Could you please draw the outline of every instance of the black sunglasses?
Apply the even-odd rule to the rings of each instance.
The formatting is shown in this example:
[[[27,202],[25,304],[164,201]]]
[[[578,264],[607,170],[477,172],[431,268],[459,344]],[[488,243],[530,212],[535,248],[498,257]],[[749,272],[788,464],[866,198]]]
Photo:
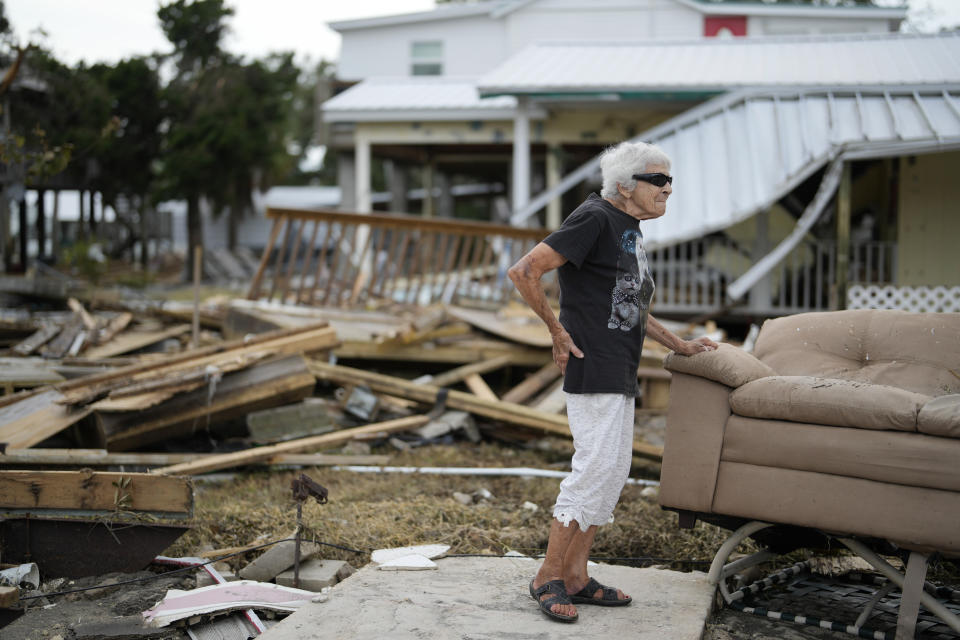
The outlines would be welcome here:
[[[636,180],[639,180],[650,183],[658,187],[662,187],[669,182],[672,186],[673,177],[662,173],[645,173],[641,174],[635,174],[631,177]]]

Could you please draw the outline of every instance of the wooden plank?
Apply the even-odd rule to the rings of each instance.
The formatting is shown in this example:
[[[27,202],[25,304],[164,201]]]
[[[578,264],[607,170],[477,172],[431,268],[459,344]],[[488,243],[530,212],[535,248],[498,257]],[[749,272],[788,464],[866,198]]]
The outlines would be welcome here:
[[[367,224],[389,228],[426,231],[430,232],[488,236],[497,235],[514,238],[541,240],[549,234],[549,230],[541,228],[528,228],[484,222],[474,222],[457,219],[427,218],[417,215],[369,213],[354,213],[325,209],[312,209],[268,208],[266,214],[268,218],[311,220],[317,219],[347,224]]]
[[[259,298],[262,280],[263,275],[271,253],[281,228],[284,223],[284,219],[279,217],[274,219],[269,238],[258,266],[253,278],[247,298],[251,300]]]
[[[479,374],[473,373],[465,377],[464,381],[470,391],[479,397],[493,401],[497,401],[500,400]]]
[[[326,448],[333,448],[341,445],[360,435],[383,433],[387,434],[414,429],[427,423],[430,419],[425,416],[412,416],[398,419],[301,439],[273,445],[232,453],[216,455],[204,460],[156,469],[152,473],[170,475],[190,475],[239,466],[267,459],[277,454],[310,451]]]
[[[56,386],[68,399],[68,403],[85,403],[104,396],[108,392],[139,382],[163,378],[173,372],[183,372],[193,370],[202,370],[209,366],[221,367],[250,357],[254,354],[289,355],[327,349],[337,344],[335,332],[324,323],[295,329],[286,329],[268,333],[246,340],[239,340],[170,356],[148,363],[117,369],[106,373],[66,382]]]
[[[467,379],[472,376],[490,372],[504,367],[512,363],[512,358],[511,354],[505,354],[496,357],[459,367],[450,371],[439,374],[430,378],[429,383],[435,386],[441,387],[450,385]]]
[[[0,471],[0,509],[59,509],[105,511],[137,511],[193,514],[193,492],[190,482],[182,478],[164,478],[147,474],[82,471]]]
[[[532,404],[536,410],[554,414],[562,413],[566,408],[566,397],[563,391],[563,380],[559,379],[536,401]]]
[[[125,465],[141,467],[153,467],[168,466],[203,459],[217,454],[177,453],[137,453],[109,452],[103,449],[22,449],[10,451],[6,454],[0,454],[0,467],[27,466],[118,466]],[[257,464],[281,464],[311,466],[361,465],[387,465],[391,457],[384,455],[338,455],[307,453],[287,453],[276,455]]]
[[[529,376],[522,382],[506,393],[502,398],[503,401],[521,404],[554,381],[560,376],[560,370],[552,360]]]
[[[242,416],[253,410],[301,400],[313,391],[314,383],[301,356],[295,355],[268,362],[224,376],[219,382],[211,381],[208,387],[179,395],[148,412],[105,413],[97,412],[97,421],[107,440],[108,448],[112,450],[125,450],[188,434],[212,422]]]
[[[70,297],[67,302],[70,309],[80,317],[86,329],[91,332],[98,328],[98,321],[92,316],[89,313],[77,299]]]
[[[20,356],[28,356],[45,344],[62,330],[59,326],[53,324],[49,324],[44,326],[24,340],[13,347],[11,351]]]
[[[534,428],[565,437],[571,437],[566,417],[542,412],[521,405],[499,401],[490,401],[468,393],[451,390],[447,392],[446,405],[450,408],[468,411],[475,414],[516,425]],[[311,371],[321,380],[333,381],[343,384],[360,384],[368,386],[373,390],[427,403],[434,403],[441,388],[431,385],[419,384],[398,378],[310,359],[309,364]],[[658,461],[662,458],[662,448],[635,440],[633,444],[634,454]]]
[[[64,397],[56,389],[47,389],[42,392],[23,399],[16,403],[0,408],[0,443],[6,443],[9,450],[27,448],[37,444],[86,417],[90,412],[90,408],[81,408],[74,410],[56,402]]]
[[[506,343],[486,341],[482,345],[460,344],[441,346],[427,349],[417,345],[375,344],[367,342],[355,342],[345,340],[341,345],[333,350],[334,355],[341,359],[371,359],[414,362],[459,363],[474,363],[480,360],[485,360],[504,355],[510,355],[513,364],[528,366],[539,366],[550,360],[551,352],[542,349],[522,348]]]
[[[133,319],[133,314],[129,312],[124,312],[119,314],[108,322],[106,326],[101,329],[95,336],[95,344],[100,345],[108,343],[111,340],[119,333],[125,329]]]
[[[131,352],[167,339],[181,336],[191,331],[191,324],[178,324],[173,327],[158,331],[131,331],[120,334],[108,343],[87,349],[84,353],[85,357],[94,359],[101,358],[107,358]]]
[[[8,388],[17,387],[24,388],[56,383],[66,380],[63,376],[52,368],[54,364],[50,361],[37,358],[6,358],[0,357],[0,388]]]
[[[80,335],[83,331],[83,323],[81,319],[76,316],[63,326],[59,334],[54,339],[44,346],[41,352],[44,357],[55,358],[61,358],[68,354]]]
[[[552,348],[553,343],[548,330],[542,321],[534,316],[512,317],[504,317],[501,313],[451,306],[446,309],[449,315],[473,326],[508,340],[532,346],[544,348]]]

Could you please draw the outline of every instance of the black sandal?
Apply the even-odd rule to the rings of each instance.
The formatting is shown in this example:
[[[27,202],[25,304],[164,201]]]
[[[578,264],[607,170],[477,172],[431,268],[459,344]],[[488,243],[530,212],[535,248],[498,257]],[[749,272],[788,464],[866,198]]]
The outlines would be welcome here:
[[[575,594],[569,596],[572,603],[577,604],[590,604],[604,606],[626,606],[632,602],[632,598],[628,596],[622,600],[617,597],[617,589],[605,586],[596,581],[594,578],[590,578],[586,586]],[[600,598],[595,598],[594,595],[599,590],[603,591]]]
[[[541,587],[534,589],[534,580],[531,580],[529,586],[530,594],[533,599],[537,601],[539,607],[542,612],[549,617],[556,620],[566,622],[572,622],[578,620],[578,614],[571,616],[558,613],[551,610],[550,607],[556,604],[572,604],[571,600],[567,592],[563,580],[555,580],[544,583]],[[554,594],[552,596],[543,600],[539,599],[546,593]]]

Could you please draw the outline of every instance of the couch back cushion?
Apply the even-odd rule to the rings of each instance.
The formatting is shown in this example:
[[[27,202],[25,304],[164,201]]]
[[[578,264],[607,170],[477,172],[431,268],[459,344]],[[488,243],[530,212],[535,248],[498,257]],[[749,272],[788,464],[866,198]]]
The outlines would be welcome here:
[[[835,378],[891,386],[931,396],[960,393],[960,313],[913,313],[889,310],[852,310],[801,314],[765,321],[757,340],[753,354],[781,375]]]

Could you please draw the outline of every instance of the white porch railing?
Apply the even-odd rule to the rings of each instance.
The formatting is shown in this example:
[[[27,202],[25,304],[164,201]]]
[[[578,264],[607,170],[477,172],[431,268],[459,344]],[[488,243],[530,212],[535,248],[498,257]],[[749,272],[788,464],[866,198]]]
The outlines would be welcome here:
[[[743,301],[730,305],[725,296],[725,287],[748,269],[752,262],[749,252],[728,238],[712,236],[649,252],[657,289],[654,308],[662,313],[707,314],[722,311],[767,315],[779,315],[831,309],[831,292],[836,282],[836,247],[834,242],[805,240],[792,250]],[[869,242],[851,246],[848,283],[863,285],[887,285],[895,282],[897,267],[897,245],[893,242]]]

